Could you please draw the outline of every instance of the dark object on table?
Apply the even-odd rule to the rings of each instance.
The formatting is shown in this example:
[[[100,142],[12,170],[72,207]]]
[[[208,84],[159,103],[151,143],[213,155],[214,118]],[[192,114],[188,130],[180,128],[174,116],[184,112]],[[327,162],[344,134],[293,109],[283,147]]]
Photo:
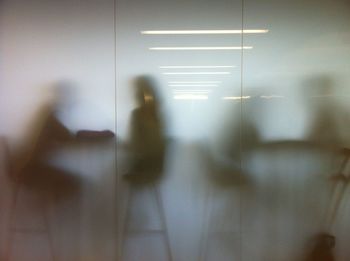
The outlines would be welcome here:
[[[115,135],[112,131],[108,130],[98,131],[85,130],[81,130],[77,132],[76,136],[78,139],[95,140],[101,140],[113,138],[115,137]]]

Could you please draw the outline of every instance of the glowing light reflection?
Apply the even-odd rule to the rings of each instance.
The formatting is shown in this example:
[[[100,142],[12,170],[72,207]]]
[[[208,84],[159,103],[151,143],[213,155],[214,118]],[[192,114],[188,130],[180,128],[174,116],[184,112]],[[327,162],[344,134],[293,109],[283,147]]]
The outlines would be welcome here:
[[[247,49],[251,49],[254,47],[250,46],[209,46],[205,47],[201,46],[203,47],[150,47],[149,50],[161,51],[182,50],[238,50]]]
[[[245,29],[243,30],[151,30],[141,31],[141,34],[150,35],[162,35],[191,34],[243,34],[253,34],[266,33],[270,31],[266,29]]]

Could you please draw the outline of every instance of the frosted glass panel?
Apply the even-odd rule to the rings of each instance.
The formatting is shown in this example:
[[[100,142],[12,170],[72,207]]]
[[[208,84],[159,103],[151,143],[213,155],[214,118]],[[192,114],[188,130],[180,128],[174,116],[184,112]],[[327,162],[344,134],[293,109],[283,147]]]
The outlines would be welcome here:
[[[215,1],[133,0],[89,0],[39,1],[3,0],[0,6],[0,261],[58,260],[180,261],[185,260],[295,261],[348,260],[349,220],[350,128],[349,108],[350,60],[349,3],[345,0],[294,1],[222,0]]]
[[[242,207],[244,210],[242,227],[244,260],[322,260],[346,260],[349,253],[343,244],[347,241],[348,229],[345,220],[349,214],[345,206],[348,194],[343,186],[344,177],[348,175],[346,164],[342,164],[343,160],[349,157],[348,151],[344,153],[340,150],[349,146],[349,79],[348,67],[349,47],[347,43],[349,38],[349,30],[346,25],[349,21],[349,4],[345,1],[299,1],[295,2],[281,1],[245,1],[244,16],[245,26],[250,28],[259,26],[268,28],[269,32],[266,38],[244,38],[244,45],[256,45],[254,52],[244,52],[243,67],[243,95],[251,97],[243,102],[242,117],[243,135],[242,139],[244,155],[241,165],[252,181],[253,190],[244,200]]]
[[[1,196],[0,203],[1,221],[0,260],[113,260],[116,255],[116,219],[115,142],[112,137],[115,127],[115,14],[113,1],[18,1],[1,1],[0,42],[1,61],[0,116],[1,156]],[[106,134],[109,138],[101,137]]]

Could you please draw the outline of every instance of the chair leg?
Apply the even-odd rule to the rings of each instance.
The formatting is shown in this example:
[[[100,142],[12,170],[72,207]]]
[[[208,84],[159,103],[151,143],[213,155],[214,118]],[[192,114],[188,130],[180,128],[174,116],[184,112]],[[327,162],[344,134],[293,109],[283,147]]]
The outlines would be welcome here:
[[[20,191],[23,185],[19,182],[15,182],[13,196],[10,225],[9,230],[9,234],[7,246],[6,260],[8,261],[11,260],[12,254],[12,250],[14,247],[14,236],[17,231],[16,230],[16,218],[17,204]],[[56,259],[54,253],[54,248],[52,238],[50,231],[47,213],[46,214],[46,209],[47,205],[43,202],[41,211],[44,219],[45,225],[45,230],[47,237],[49,245],[51,255],[51,259],[52,261],[56,261]]]
[[[166,222],[165,211],[161,197],[160,191],[157,185],[155,184],[152,185],[155,192],[155,195],[159,211],[162,225],[163,232],[165,239],[166,246],[168,255],[168,260],[171,261],[173,260],[171,249],[171,247],[169,235]]]
[[[211,217],[212,207],[210,199],[212,198],[212,195],[209,191],[206,195],[205,199],[203,215],[204,216],[202,229],[200,241],[200,246],[199,261],[205,261],[207,258],[208,243],[210,234],[212,229],[211,221]]]
[[[53,203],[54,205],[54,202],[51,197],[49,197],[50,201],[50,202],[45,201],[43,205],[43,207],[42,211],[44,216],[44,220],[46,229],[46,232],[49,244],[51,255],[52,261],[56,261],[56,257],[54,249],[54,246],[53,237],[51,233],[52,231],[50,227],[49,220],[49,216],[47,212],[48,210],[48,208],[47,208],[50,203]],[[47,204],[48,202],[49,204]]]
[[[6,251],[5,260],[10,260],[11,256],[12,249],[14,238],[14,231],[13,231],[15,227],[15,219],[16,215],[15,215],[17,203],[19,188],[20,190],[20,185],[18,182],[14,182],[14,190],[12,194],[12,198],[10,219],[8,231],[8,237]]]
[[[153,190],[156,201],[157,207],[159,211],[160,218],[162,230],[161,230],[164,237],[168,259],[169,261],[173,261],[170,242],[166,222],[165,212],[158,187],[157,188],[156,184],[152,184],[151,189]],[[132,189],[133,191],[132,185],[130,185],[127,191],[126,202],[126,208],[124,218],[123,217],[121,244],[120,256],[120,260],[123,260],[124,256],[123,255],[123,251],[125,244],[126,235],[129,229],[129,223],[131,210],[131,198],[133,193]]]
[[[125,245],[126,235],[128,231],[129,226],[130,214],[130,205],[132,193],[132,186],[129,185],[127,189],[126,195],[125,210],[124,216],[122,219],[123,224],[122,222],[121,234],[122,232],[120,243],[121,244],[119,258],[120,261],[123,260],[124,256],[123,257],[124,251],[123,252]]]

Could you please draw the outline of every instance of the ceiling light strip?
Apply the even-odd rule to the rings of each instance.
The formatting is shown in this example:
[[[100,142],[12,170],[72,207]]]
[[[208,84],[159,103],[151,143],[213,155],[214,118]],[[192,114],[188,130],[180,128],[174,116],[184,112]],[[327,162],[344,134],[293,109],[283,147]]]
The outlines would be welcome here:
[[[201,93],[208,93],[212,91],[210,90],[173,90],[173,92],[180,93],[186,92]]]
[[[219,85],[215,84],[170,84],[169,87],[216,87]]]
[[[165,72],[162,74],[167,75],[227,75],[232,73],[230,72]]]
[[[220,50],[240,50],[244,49],[244,50],[254,48],[251,46],[215,46],[211,47],[150,47],[149,50],[158,51],[163,51],[180,50]]]
[[[159,66],[159,68],[164,69],[172,69],[189,68],[233,68],[236,66],[230,65],[216,65],[214,66]]]
[[[172,84],[218,84],[222,82],[220,81],[170,81],[167,83]]]
[[[246,29],[244,30],[151,30],[141,31],[141,34],[150,35],[177,35],[186,34],[184,35],[193,34],[243,34],[253,34],[266,33],[270,31],[266,29]]]
[[[235,100],[248,99],[252,97],[249,96],[225,96],[227,97],[222,97],[222,99],[227,100]]]

